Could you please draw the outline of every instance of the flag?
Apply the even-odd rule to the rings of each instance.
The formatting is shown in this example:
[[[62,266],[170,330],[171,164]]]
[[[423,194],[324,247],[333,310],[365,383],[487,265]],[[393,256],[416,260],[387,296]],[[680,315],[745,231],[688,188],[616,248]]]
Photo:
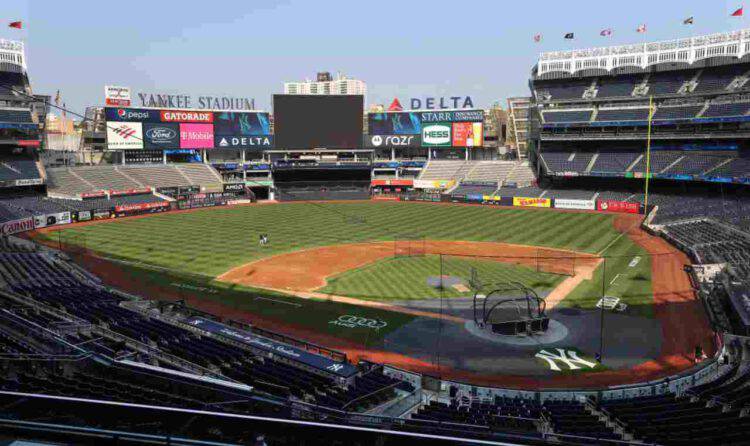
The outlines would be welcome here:
[[[539,43],[541,40],[541,34],[535,34],[533,38],[534,42]]]
[[[12,21],[14,22],[10,22],[8,26],[11,28],[12,28],[22,29],[22,22],[20,21]]]
[[[608,28],[609,29],[605,29],[600,32],[600,36],[607,37],[607,36],[611,36],[612,32],[612,29]]]
[[[732,13],[731,16],[736,17],[742,16],[743,14],[743,7],[741,6]]]
[[[684,25],[692,25],[694,23],[694,19],[692,15],[691,17],[686,18],[683,22]]]
[[[565,39],[574,39],[574,33],[566,33],[564,36]]]
[[[646,31],[646,25],[644,24],[640,24],[637,28],[636,32],[639,33],[645,33]]]
[[[54,98],[55,105],[58,105],[59,107],[60,99],[60,90],[58,89],[56,93],[55,100]]]

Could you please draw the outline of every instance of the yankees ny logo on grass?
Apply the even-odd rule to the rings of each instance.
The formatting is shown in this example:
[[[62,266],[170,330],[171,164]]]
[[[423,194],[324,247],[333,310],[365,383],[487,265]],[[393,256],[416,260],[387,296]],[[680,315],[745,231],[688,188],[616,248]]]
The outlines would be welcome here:
[[[558,365],[558,361],[566,365],[569,370],[578,370],[584,368],[588,368],[592,369],[596,367],[598,363],[594,362],[588,361],[579,357],[577,352],[572,350],[566,350],[561,348],[557,348],[558,354],[556,355],[543,349],[536,353],[535,357],[545,360],[548,364],[551,370],[556,371],[563,371]]]
[[[355,328],[359,327],[366,328],[370,328],[378,330],[387,326],[387,322],[380,320],[351,315],[341,315],[335,320],[328,321],[331,324],[351,328]]]

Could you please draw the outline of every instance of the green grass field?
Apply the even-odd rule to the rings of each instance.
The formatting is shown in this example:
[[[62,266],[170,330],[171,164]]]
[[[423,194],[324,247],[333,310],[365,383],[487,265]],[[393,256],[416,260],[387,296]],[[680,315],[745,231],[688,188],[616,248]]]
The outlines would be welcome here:
[[[416,257],[404,257],[385,259],[361,268],[343,273],[328,280],[328,285],[318,290],[319,292],[380,300],[402,300],[432,298],[441,298],[441,292],[427,283],[428,277],[439,277],[441,270],[441,257],[434,255]],[[445,256],[442,260],[442,269],[443,275],[461,278],[468,290],[473,270],[481,283],[489,283],[517,281],[530,288],[540,291],[550,290],[563,280],[565,276],[535,271],[528,267],[487,260]],[[444,287],[442,298],[472,297],[474,293],[470,290],[462,292],[453,287]]]
[[[165,268],[176,274],[185,273],[213,283],[213,278],[235,267],[267,256],[311,247],[363,241],[390,240],[416,235],[435,240],[491,241],[567,249],[595,254],[607,248],[606,278],[601,267],[595,279],[582,284],[563,304],[591,308],[602,293],[619,296],[632,307],[643,308],[643,314],[650,314],[650,262],[645,251],[613,228],[614,215],[482,207],[393,202],[359,202],[354,203],[294,203],[201,210],[189,213],[160,214],[138,219],[124,219],[96,225],[63,228],[59,237],[64,243],[81,245],[103,256],[140,262]],[[431,267],[431,258],[420,259],[409,259],[409,265],[400,265],[398,260],[379,262],[358,271],[351,271],[333,279],[323,291],[374,298],[402,298],[400,289],[408,289],[410,297],[434,297],[434,292],[424,286]],[[511,266],[485,265],[480,265],[488,277],[517,277],[540,289],[554,286],[559,277]],[[259,233],[270,234],[270,247],[260,248],[257,242]],[[635,267],[628,267],[635,256],[643,258]],[[44,235],[57,242],[57,233]]]

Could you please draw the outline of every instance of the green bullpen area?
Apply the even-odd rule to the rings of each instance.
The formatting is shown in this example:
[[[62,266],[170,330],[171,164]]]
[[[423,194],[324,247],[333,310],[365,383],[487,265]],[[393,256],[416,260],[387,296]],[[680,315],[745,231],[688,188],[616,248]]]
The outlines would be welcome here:
[[[652,316],[651,271],[648,253],[614,228],[615,215],[423,203],[387,202],[354,202],[350,203],[287,203],[198,210],[190,212],[157,214],[142,218],[128,218],[96,224],[75,226],[37,235],[52,242],[80,246],[103,257],[127,262],[117,264],[135,286],[148,285],[145,290],[162,289],[191,294],[193,298],[219,302],[265,317],[291,322],[312,330],[362,341],[362,335],[330,323],[337,315],[352,314],[389,319],[388,331],[410,321],[412,316],[346,304],[303,300],[215,281],[215,277],[235,267],[272,255],[314,247],[366,241],[388,241],[416,235],[431,240],[489,241],[565,249],[596,254],[606,249],[606,273],[599,267],[593,280],[585,281],[563,301],[563,305],[592,308],[602,293],[619,297],[633,310],[647,316]],[[415,298],[435,297],[434,290],[426,289],[426,276],[431,274],[433,256],[403,259],[407,266],[398,267],[399,258],[390,259],[335,277],[323,291],[379,298],[394,297],[392,284],[412,289],[408,292]],[[466,260],[463,271],[475,268],[492,277],[514,277],[541,291],[554,287],[561,277],[520,266],[492,264],[490,272],[482,260]],[[368,269],[375,273],[369,277],[390,286],[379,290],[367,290],[361,283]],[[269,234],[270,244],[262,248],[257,244],[260,233]],[[636,256],[641,260],[631,266]]]

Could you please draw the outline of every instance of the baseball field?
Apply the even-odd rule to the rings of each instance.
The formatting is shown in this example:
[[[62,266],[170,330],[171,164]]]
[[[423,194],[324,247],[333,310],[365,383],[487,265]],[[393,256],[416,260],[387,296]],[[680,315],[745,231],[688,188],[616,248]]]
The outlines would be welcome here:
[[[381,361],[403,359],[389,334],[418,321],[439,319],[460,325],[467,318],[462,312],[438,312],[430,302],[469,301],[480,285],[514,281],[524,285],[548,300],[548,307],[564,307],[591,311],[602,296],[618,297],[630,316],[651,319],[655,316],[652,264],[660,253],[647,250],[634,236],[640,220],[636,217],[612,214],[428,203],[372,202],[285,203],[204,209],[82,223],[73,226],[41,230],[34,237],[52,246],[62,246],[107,283],[143,297],[186,301],[192,307],[307,339],[335,348],[363,351],[377,345]],[[352,316],[377,321],[375,329],[345,323]],[[259,244],[259,235],[268,234],[268,245]],[[435,287],[442,277],[452,285]],[[421,347],[426,353],[435,347],[427,342]]]

